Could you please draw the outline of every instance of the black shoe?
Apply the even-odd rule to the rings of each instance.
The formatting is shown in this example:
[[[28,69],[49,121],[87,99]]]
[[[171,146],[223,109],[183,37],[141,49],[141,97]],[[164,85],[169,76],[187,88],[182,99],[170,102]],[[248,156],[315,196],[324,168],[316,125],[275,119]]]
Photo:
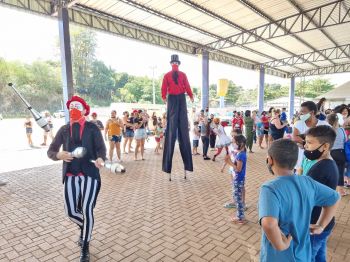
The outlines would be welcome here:
[[[205,158],[204,156],[204,160],[210,160],[212,158],[210,158],[206,156]]]
[[[80,260],[80,262],[89,262],[90,260],[89,247],[89,243],[87,242],[88,243],[83,243],[83,245],[81,249]]]

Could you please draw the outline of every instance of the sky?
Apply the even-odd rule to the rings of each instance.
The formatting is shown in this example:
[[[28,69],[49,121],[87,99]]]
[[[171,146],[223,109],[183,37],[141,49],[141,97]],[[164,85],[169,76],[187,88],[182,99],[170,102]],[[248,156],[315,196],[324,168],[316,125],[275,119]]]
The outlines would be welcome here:
[[[55,47],[58,40],[58,21],[54,19],[32,14],[1,6],[0,7],[0,30],[1,34],[0,47],[0,56],[8,60],[18,60],[26,63],[30,63],[38,59],[45,60],[53,59],[58,61],[60,58]],[[118,72],[126,72],[133,75],[152,77],[153,72],[152,68],[155,67],[154,74],[156,78],[170,70],[170,56],[176,52],[173,50],[163,48],[137,41],[106,33],[97,31],[97,36],[98,46],[96,54],[96,58],[102,61],[113,68]],[[218,79],[225,78],[231,80],[244,88],[254,88],[258,86],[259,76],[257,71],[248,70],[216,62],[210,61],[209,66],[209,80],[210,84],[217,83]],[[201,86],[201,58],[185,54],[178,52],[181,63],[180,69],[186,73],[192,86]],[[350,80],[350,73],[343,73],[323,76],[321,77],[329,79],[337,86]],[[284,85],[289,85],[290,80],[272,76],[266,74],[265,79],[265,83],[278,83]],[[297,77],[296,81],[302,80]]]

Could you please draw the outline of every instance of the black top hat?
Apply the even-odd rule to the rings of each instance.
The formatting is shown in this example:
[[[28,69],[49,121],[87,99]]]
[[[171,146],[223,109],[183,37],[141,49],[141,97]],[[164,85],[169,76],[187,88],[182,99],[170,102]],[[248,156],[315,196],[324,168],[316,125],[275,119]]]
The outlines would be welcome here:
[[[181,64],[181,61],[180,63],[179,58],[177,54],[173,54],[175,55],[171,55],[171,59],[170,63],[176,63]]]

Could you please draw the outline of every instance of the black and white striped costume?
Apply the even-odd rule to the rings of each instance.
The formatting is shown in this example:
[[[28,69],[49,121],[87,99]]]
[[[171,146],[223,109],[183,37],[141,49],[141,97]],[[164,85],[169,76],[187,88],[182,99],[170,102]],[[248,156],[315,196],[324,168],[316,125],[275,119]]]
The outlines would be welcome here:
[[[90,160],[94,160],[98,158],[106,159],[106,148],[100,131],[95,124],[85,121],[83,124],[75,123],[73,125],[67,124],[61,127],[49,148],[48,155],[52,160],[58,160],[56,156],[62,144],[64,151],[72,152],[76,147],[81,146],[87,149],[86,155],[80,159],[73,159],[71,163],[63,162],[62,179],[64,186],[64,200],[66,213],[70,220],[77,224],[81,230],[81,236],[84,243],[88,243],[91,239],[92,232],[94,224],[94,216],[93,212],[100,189],[101,185],[99,170]]]

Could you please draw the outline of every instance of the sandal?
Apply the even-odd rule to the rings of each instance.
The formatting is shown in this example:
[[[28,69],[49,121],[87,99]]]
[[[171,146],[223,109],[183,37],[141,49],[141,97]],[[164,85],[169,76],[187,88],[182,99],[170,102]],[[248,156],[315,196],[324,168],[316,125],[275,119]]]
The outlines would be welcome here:
[[[224,204],[224,208],[236,208],[236,204],[235,203],[231,203],[229,202]]]
[[[242,225],[247,223],[247,220],[243,219],[239,219],[238,217],[231,217],[230,220],[231,218],[231,222],[233,222],[233,223]]]

